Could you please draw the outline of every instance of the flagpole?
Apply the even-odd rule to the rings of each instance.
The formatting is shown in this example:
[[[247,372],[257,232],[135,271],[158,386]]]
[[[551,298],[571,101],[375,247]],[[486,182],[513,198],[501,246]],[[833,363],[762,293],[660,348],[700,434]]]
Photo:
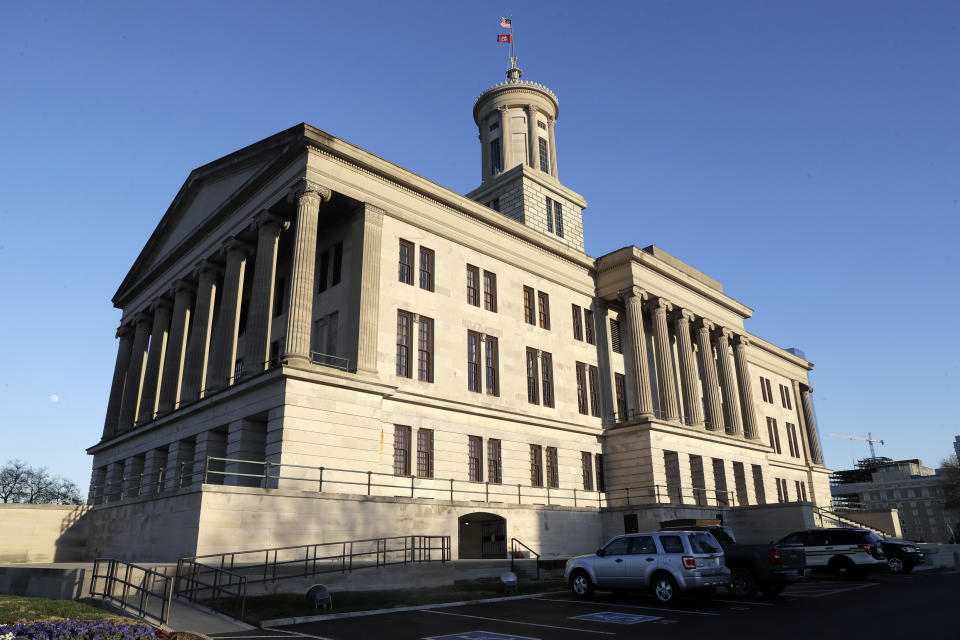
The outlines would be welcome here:
[[[510,18],[511,47],[511,66],[516,66],[515,45],[514,29],[513,22],[513,18],[511,13]]]

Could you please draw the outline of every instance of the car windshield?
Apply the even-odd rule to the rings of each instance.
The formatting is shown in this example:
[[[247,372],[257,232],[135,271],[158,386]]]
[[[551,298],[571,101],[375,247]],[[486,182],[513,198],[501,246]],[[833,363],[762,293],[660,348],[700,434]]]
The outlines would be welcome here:
[[[693,553],[720,553],[721,551],[712,535],[704,533],[695,533],[690,535],[691,548]]]
[[[728,527],[718,527],[710,530],[710,532],[718,542],[723,543],[736,544],[732,529]]]

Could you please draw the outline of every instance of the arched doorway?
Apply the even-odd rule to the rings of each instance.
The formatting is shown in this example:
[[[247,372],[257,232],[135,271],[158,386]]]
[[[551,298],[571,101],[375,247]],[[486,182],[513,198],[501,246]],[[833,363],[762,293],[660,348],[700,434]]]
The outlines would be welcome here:
[[[458,517],[458,558],[463,559],[503,559],[507,557],[506,529],[506,519],[494,514],[481,512],[475,512]]]

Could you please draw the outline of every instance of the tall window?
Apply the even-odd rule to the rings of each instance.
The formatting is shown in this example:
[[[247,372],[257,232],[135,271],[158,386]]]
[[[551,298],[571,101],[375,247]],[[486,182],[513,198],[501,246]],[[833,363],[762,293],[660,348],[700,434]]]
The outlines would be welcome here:
[[[797,436],[796,426],[793,424],[788,422],[786,425],[788,440],[788,445],[790,449],[790,455],[793,457],[800,458],[801,456],[799,442]]]
[[[499,137],[490,141],[490,151],[491,173],[495,175],[502,171],[501,144]]]
[[[411,364],[410,357],[412,333],[412,314],[408,312],[398,310],[397,323],[396,375],[411,378]]]
[[[765,492],[761,465],[752,465],[752,469],[754,488],[755,497],[757,504],[766,504]]]
[[[547,152],[547,140],[542,137],[538,137],[539,164],[541,172],[549,173],[550,170],[549,165],[549,156]]]
[[[334,245],[333,252],[333,258],[331,274],[331,286],[337,285],[341,282],[342,276],[343,243],[341,240]]]
[[[581,452],[582,462],[582,471],[583,489],[589,491],[593,491],[593,474],[592,455],[588,452]]]
[[[524,314],[524,319],[526,323],[533,325],[536,324],[535,315],[534,291],[531,287],[525,286],[523,288]]]
[[[546,215],[547,229],[549,233],[554,233],[553,220],[553,209],[552,200],[550,197],[546,197]]]
[[[318,291],[321,292],[325,291],[328,287],[330,254],[329,250],[325,250],[321,252],[319,259],[319,266],[317,279],[318,283]]]
[[[547,486],[553,488],[559,488],[558,458],[557,449],[554,447],[546,447],[546,454]]]
[[[479,267],[467,264],[467,303],[475,306],[479,306]]]
[[[432,478],[434,475],[434,434],[433,430],[425,429],[418,429],[417,434],[417,474],[419,477]]]
[[[779,431],[776,420],[770,417],[767,417],[768,433],[771,447],[779,454],[782,453],[780,444]]]
[[[468,436],[468,453],[469,475],[469,480],[475,482],[482,482],[483,478],[482,467],[482,438],[475,436]]]
[[[410,442],[411,428],[408,426],[395,425],[394,434],[394,474],[400,476],[406,476],[410,475]]]
[[[574,304],[572,308],[573,336],[575,340],[582,341],[583,339],[582,313],[581,309],[578,305]]]
[[[610,328],[611,348],[614,353],[623,354],[620,331],[620,323],[614,319],[610,319]]]
[[[418,324],[419,325],[418,344],[418,379],[427,382],[433,382],[433,342],[434,330],[433,319],[420,316]]]
[[[274,316],[276,317],[282,315],[284,310],[284,301],[286,285],[285,278],[281,277],[277,279],[275,291],[274,306]]]
[[[487,334],[484,341],[485,357],[485,362],[486,394],[495,396],[499,396],[499,377],[498,368],[499,364],[498,349],[498,339]]]
[[[578,398],[578,409],[580,413],[586,415],[588,412],[587,387],[586,373],[587,365],[583,363],[577,362],[576,365],[576,374]]]
[[[543,396],[543,406],[550,407],[554,407],[554,391],[553,382],[552,357],[550,353],[540,351],[541,361],[542,384]]]
[[[603,455],[598,453],[599,454],[595,454],[596,486],[598,491],[605,491],[605,479],[603,461]]]
[[[487,458],[488,482],[498,484],[502,482],[501,449],[501,444],[499,439],[488,439],[487,446]]]
[[[538,378],[537,355],[537,350],[529,347],[526,350],[527,389],[528,395],[528,402],[532,404],[539,404],[539,389]]]
[[[561,238],[564,237],[563,221],[562,214],[562,205],[559,201],[554,201],[554,207],[555,229],[556,235]]]
[[[238,380],[242,376],[243,368],[243,360],[238,358],[235,362],[235,365],[233,379]]]
[[[542,457],[542,449],[540,445],[536,445],[530,444],[530,460],[531,482],[531,486],[543,486]]]
[[[763,399],[766,402],[773,404],[774,402],[772,391],[771,383],[769,379],[762,377],[760,377],[761,388]]]
[[[583,309],[584,319],[585,339],[587,343],[592,345],[596,344],[593,320],[593,313],[590,309]]]
[[[549,295],[543,292],[538,292],[539,325],[541,328],[549,330],[550,326]]]
[[[620,419],[625,419],[627,414],[626,393],[626,382],[624,374],[616,373],[614,374],[615,386],[615,393],[617,417]]]
[[[414,244],[402,239],[399,242],[399,255],[398,276],[399,282],[412,285],[413,283],[413,272]]]
[[[598,369],[596,366],[590,365],[588,369],[589,394],[590,404],[590,412],[592,416],[599,417],[600,415],[599,396],[599,388]]]
[[[789,388],[783,385],[779,385],[782,406],[788,410],[792,409],[792,404],[790,392]]]
[[[496,274],[485,270],[483,274],[484,280],[484,309],[495,312],[497,311],[497,293]]]
[[[419,284],[420,288],[429,291],[434,291],[434,263],[435,255],[433,250],[422,247],[420,249],[420,273]]]
[[[468,391],[481,392],[480,363],[480,334],[473,331],[468,331],[468,360],[467,364],[468,372]]]

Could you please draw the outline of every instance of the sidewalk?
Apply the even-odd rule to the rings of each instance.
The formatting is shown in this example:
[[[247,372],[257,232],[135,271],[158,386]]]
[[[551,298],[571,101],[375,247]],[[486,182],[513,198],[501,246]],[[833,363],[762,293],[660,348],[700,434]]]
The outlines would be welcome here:
[[[167,624],[162,627],[166,630],[182,632],[191,632],[206,635],[255,629],[255,627],[210,611],[197,608],[178,600],[174,599],[172,603],[170,613]]]

